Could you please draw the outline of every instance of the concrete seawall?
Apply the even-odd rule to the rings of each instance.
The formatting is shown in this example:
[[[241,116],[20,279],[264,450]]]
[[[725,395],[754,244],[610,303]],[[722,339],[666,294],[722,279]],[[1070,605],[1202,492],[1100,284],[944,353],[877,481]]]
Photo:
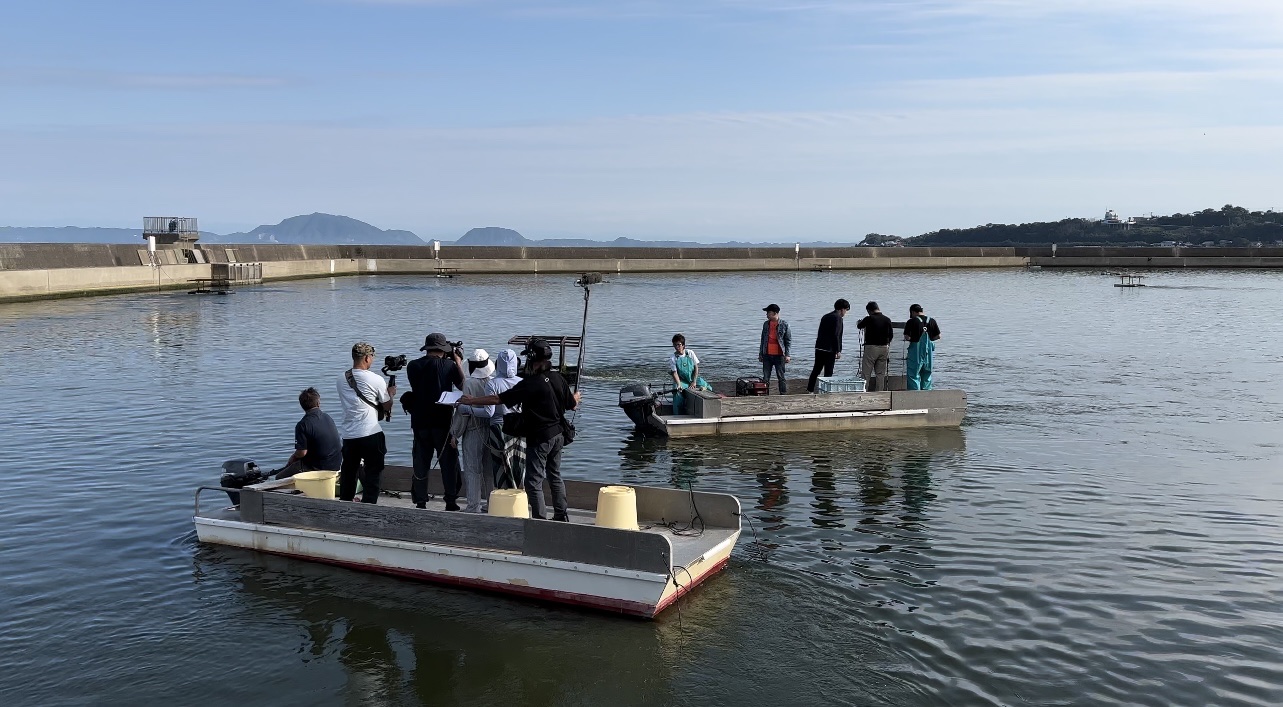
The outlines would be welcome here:
[[[1041,266],[1047,268],[1283,268],[1283,248],[1120,248],[1104,247],[1040,248],[991,247],[873,248],[858,247],[790,248],[561,248],[444,246],[437,257],[429,246],[284,245],[274,244],[200,245],[197,249],[163,248],[158,251],[158,265],[153,267],[143,246],[126,244],[0,244],[0,302],[164,289],[193,289],[195,279],[211,277],[211,263],[261,262],[266,281],[359,274],[435,274],[443,270],[459,274],[627,273],[965,268]]]
[[[790,248],[524,248],[445,246],[436,259],[430,246],[398,246],[203,245],[198,249],[163,248],[158,251],[158,266],[152,266],[144,248],[125,244],[0,244],[0,302],[164,289],[192,289],[197,278],[210,278],[210,263],[261,262],[265,281],[361,274],[435,274],[442,271],[460,274],[529,274],[598,272],[613,273],[769,271],[1006,267],[1023,267],[1029,260],[1011,248],[809,248],[796,252]],[[189,262],[197,257],[206,263]]]

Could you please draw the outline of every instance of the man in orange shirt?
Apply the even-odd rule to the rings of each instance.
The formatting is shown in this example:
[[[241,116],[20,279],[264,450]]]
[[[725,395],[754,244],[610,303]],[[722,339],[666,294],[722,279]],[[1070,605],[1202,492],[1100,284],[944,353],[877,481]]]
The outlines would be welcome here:
[[[791,335],[787,322],[779,317],[780,307],[776,304],[769,304],[765,309],[767,320],[763,323],[759,353],[759,360],[763,365],[763,378],[769,386],[772,369],[776,374],[778,380],[779,394],[787,394],[786,364],[790,362]]]

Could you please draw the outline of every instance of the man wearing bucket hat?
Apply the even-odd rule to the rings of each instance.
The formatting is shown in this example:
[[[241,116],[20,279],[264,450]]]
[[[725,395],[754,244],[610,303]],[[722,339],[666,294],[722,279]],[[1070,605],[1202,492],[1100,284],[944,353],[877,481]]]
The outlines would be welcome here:
[[[403,407],[410,413],[413,436],[413,477],[411,487],[411,498],[417,508],[424,508],[429,497],[428,480],[434,453],[439,463],[447,510],[460,510],[456,500],[460,489],[457,451],[447,445],[453,413],[451,406],[437,404],[441,394],[456,388],[462,389],[464,378],[461,358],[456,356],[454,348],[442,333],[432,333],[427,336],[421,350],[425,355],[409,363],[406,372],[412,390],[408,398],[402,398]]]
[[[554,513],[552,520],[568,522],[566,489],[560,474],[560,464],[566,426],[565,410],[577,409],[581,397],[579,392],[574,392],[561,374],[551,369],[552,350],[546,340],[537,337],[531,339],[522,354],[528,357],[528,374],[513,387],[501,393],[477,397],[465,396],[459,400],[460,405],[489,405],[502,404],[509,407],[521,405],[523,434],[527,441],[525,487],[533,518],[546,519],[546,505],[543,492],[543,482],[546,477],[552,490]]]

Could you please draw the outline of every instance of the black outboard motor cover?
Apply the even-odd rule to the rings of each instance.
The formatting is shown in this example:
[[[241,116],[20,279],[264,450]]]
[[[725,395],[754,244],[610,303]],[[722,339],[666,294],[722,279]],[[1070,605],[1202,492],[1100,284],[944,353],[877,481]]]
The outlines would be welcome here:
[[[224,471],[220,478],[220,486],[226,489],[238,489],[264,481],[269,478],[269,474],[261,469],[253,460],[245,459],[236,459],[223,462],[222,467]],[[239,505],[239,493],[228,491],[229,498],[234,505]]]
[[[655,401],[649,386],[644,383],[634,383],[622,387],[619,392],[619,405],[639,429],[647,428],[649,418],[655,408]]]

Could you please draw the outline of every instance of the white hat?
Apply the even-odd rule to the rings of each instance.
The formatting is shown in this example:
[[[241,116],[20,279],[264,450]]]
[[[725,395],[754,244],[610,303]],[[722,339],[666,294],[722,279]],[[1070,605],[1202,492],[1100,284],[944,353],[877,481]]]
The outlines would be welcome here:
[[[495,367],[494,363],[490,358],[487,352],[483,349],[478,348],[474,350],[468,360],[471,363],[483,363],[485,364],[472,370],[469,375],[474,378],[488,378],[494,375]],[[474,367],[470,366],[470,369]]]

